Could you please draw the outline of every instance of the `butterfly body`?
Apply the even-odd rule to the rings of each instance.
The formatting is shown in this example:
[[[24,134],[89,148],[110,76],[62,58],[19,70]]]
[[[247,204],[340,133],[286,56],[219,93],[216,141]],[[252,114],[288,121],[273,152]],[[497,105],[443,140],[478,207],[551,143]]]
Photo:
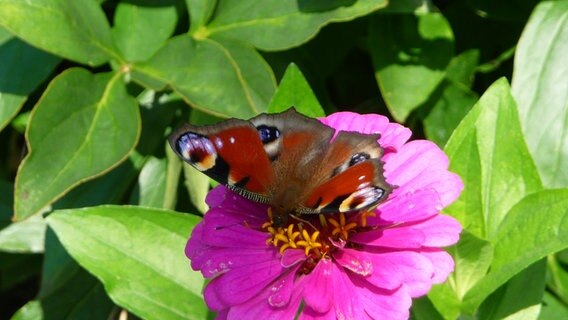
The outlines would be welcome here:
[[[381,158],[383,150],[377,143],[378,135],[367,135],[350,132],[340,132],[335,136],[335,130],[314,119],[304,117],[292,108],[280,114],[262,114],[249,120],[230,119],[215,125],[197,126],[186,124],[171,135],[169,141],[172,148],[182,159],[220,183],[225,185],[245,197],[257,202],[270,205],[273,211],[275,225],[284,227],[289,215],[347,212],[371,208],[387,198],[392,188],[384,179]]]

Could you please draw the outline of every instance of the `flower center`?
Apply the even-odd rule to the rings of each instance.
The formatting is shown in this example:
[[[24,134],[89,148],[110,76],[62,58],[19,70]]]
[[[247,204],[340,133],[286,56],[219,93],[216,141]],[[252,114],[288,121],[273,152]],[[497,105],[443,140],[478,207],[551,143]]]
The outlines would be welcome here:
[[[359,229],[367,226],[367,217],[377,215],[372,211],[364,211],[356,214],[356,216],[348,221],[345,213],[341,213],[330,215],[306,215],[299,217],[291,215],[289,220],[294,221],[286,227],[275,227],[274,224],[272,211],[269,207],[268,212],[269,220],[262,225],[262,228],[270,233],[271,237],[267,241],[267,245],[272,245],[278,248],[281,255],[286,250],[291,248],[296,249],[303,249],[307,259],[305,264],[312,265],[312,267],[308,266],[304,273],[309,273],[320,259],[329,258],[339,243],[348,244],[349,237]]]

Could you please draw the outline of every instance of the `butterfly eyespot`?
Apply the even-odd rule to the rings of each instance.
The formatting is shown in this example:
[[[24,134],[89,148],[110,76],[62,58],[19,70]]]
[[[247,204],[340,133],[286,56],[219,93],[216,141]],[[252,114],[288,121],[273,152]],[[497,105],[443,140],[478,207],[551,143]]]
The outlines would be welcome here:
[[[351,158],[348,166],[350,167],[355,165],[366,160],[370,159],[370,155],[367,153],[355,153]]]
[[[217,158],[217,152],[212,142],[206,137],[202,135],[191,132],[181,135],[178,140],[176,146],[177,151],[182,157],[186,161],[195,166],[198,170],[203,171],[210,169],[214,166]]]
[[[267,144],[272,142],[276,140],[280,137],[280,132],[276,127],[272,127],[264,125],[261,125],[257,127],[257,128],[260,138],[263,144]]]

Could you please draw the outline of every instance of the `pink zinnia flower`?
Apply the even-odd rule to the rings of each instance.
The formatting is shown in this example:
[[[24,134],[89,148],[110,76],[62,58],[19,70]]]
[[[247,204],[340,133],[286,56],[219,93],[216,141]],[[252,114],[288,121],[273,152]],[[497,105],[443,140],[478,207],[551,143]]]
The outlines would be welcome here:
[[[307,228],[293,224],[285,229],[276,230],[271,226],[267,206],[250,201],[220,186],[210,192],[207,199],[210,209],[194,230],[186,248],[186,254],[193,269],[201,271],[204,277],[213,279],[204,290],[205,303],[223,319],[293,319],[299,313],[300,319],[403,319],[408,318],[412,298],[426,294],[434,284],[443,282],[453,270],[454,263],[450,255],[440,248],[454,244],[458,241],[461,226],[454,218],[438,213],[460,195],[463,185],[459,177],[448,171],[448,159],[436,145],[426,140],[408,141],[411,134],[410,130],[379,115],[363,115],[347,112],[339,112],[320,120],[325,124],[338,130],[382,134],[378,142],[386,150],[383,157],[386,180],[396,187],[387,200],[379,205],[374,211],[309,217],[301,217],[319,230],[309,232]]]

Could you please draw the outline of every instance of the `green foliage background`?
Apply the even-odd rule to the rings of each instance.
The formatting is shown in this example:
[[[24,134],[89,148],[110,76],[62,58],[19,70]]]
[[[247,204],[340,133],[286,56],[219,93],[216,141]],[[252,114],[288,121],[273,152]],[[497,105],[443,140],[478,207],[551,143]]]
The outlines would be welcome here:
[[[460,174],[466,187],[460,199],[444,212],[458,218],[465,228],[460,242],[449,250],[456,259],[456,270],[445,284],[435,286],[428,296],[414,301],[412,317],[416,319],[475,317],[482,319],[556,319],[568,317],[568,160],[568,1],[412,0],[237,0],[27,0],[0,0],[0,318],[25,319],[116,319],[125,310],[138,317],[150,319],[205,319],[213,316],[202,301],[203,278],[191,269],[182,251],[189,234],[207,208],[203,200],[212,182],[180,162],[166,146],[166,136],[181,122],[212,123],[228,117],[247,118],[263,112],[278,112],[293,105],[314,118],[339,110],[381,113],[413,129],[415,138],[429,138],[445,149],[451,161],[451,170]]]

